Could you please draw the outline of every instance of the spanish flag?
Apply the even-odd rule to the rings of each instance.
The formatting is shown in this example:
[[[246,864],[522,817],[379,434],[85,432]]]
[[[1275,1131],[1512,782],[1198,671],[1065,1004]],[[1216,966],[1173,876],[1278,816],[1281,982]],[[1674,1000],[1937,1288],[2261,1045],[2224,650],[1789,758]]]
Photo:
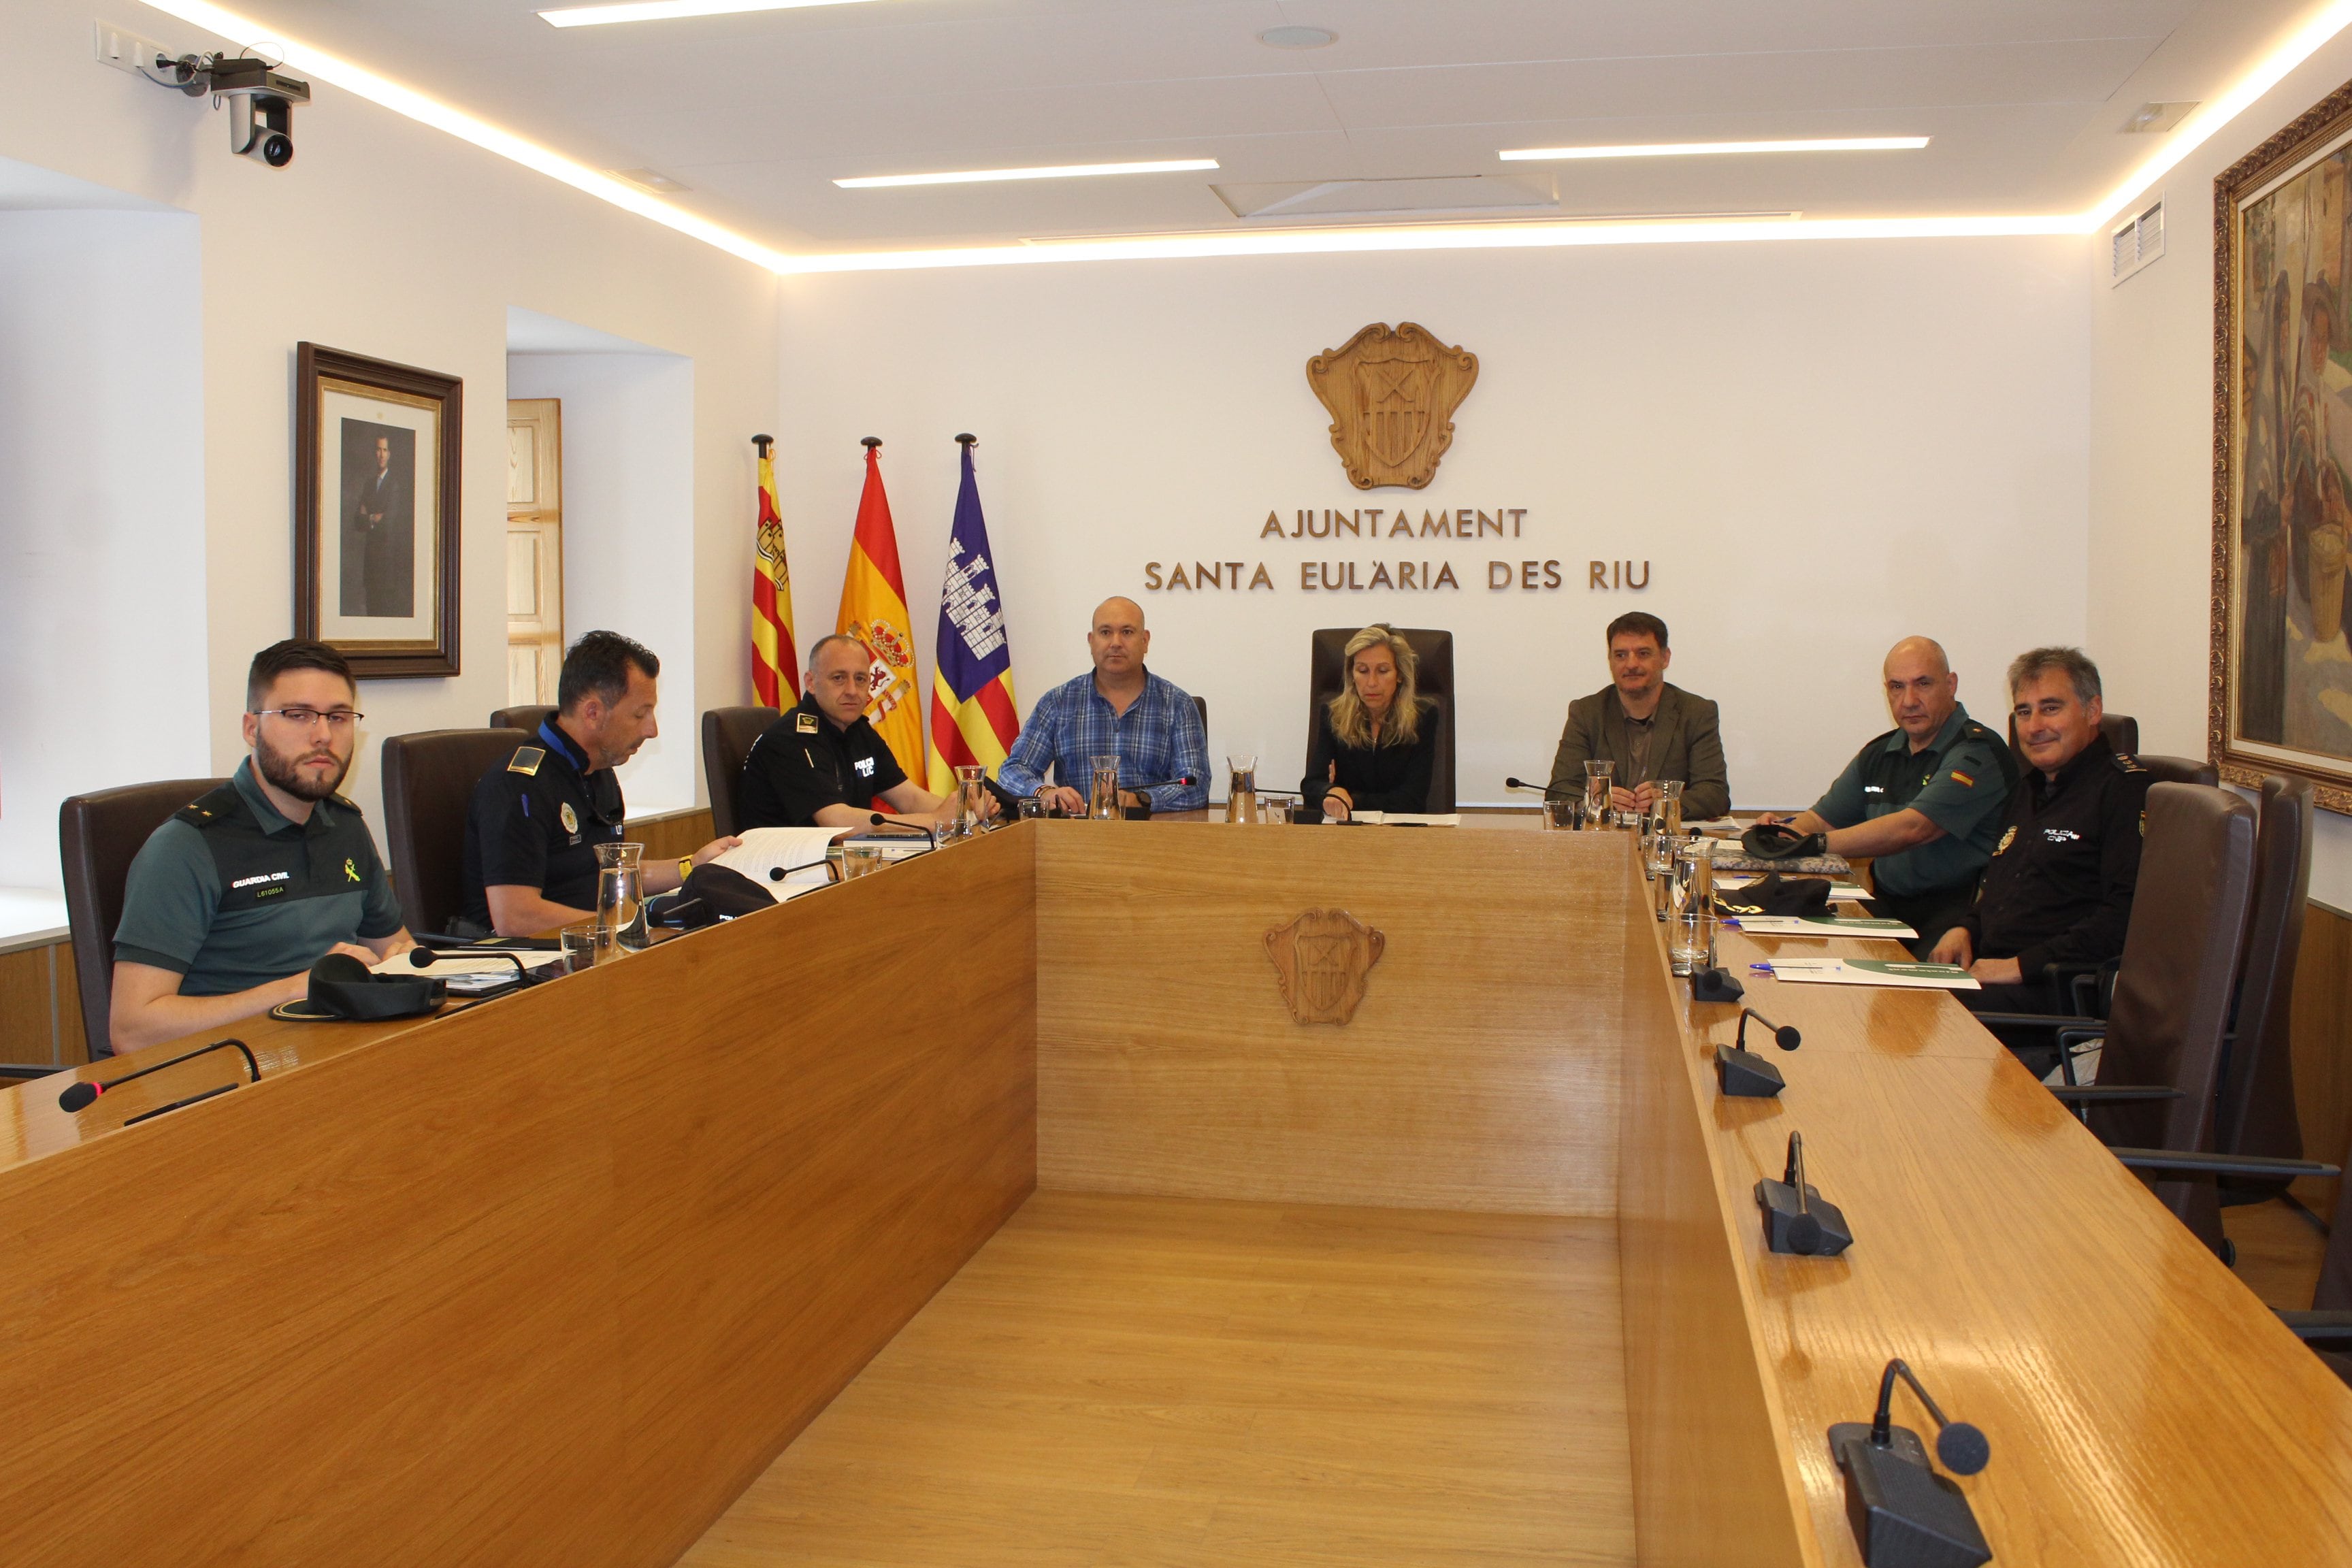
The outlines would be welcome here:
[[[782,528],[774,498],[772,437],[757,436],[752,438],[758,452],[758,479],[755,575],[752,593],[752,673],[755,700],[761,706],[782,709],[799,701],[800,674],[794,636],[791,589]]]
[[[974,475],[971,436],[962,436],[961,474],[940,605],[929,720],[931,737],[929,790],[945,795],[954,789],[954,765],[978,763],[993,776],[1021,731],[1013,694],[1005,624]]]
[[[878,468],[879,438],[865,437],[866,469],[837,623],[836,632],[857,638],[869,658],[869,695],[865,715],[910,780],[926,777],[924,747],[915,695],[917,677],[908,607],[894,528]]]

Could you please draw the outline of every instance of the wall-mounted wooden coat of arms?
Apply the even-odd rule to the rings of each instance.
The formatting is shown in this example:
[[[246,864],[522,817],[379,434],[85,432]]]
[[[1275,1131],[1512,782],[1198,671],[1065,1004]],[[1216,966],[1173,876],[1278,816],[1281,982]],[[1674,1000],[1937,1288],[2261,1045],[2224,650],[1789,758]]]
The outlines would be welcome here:
[[[1384,952],[1385,934],[1359,921],[1343,910],[1312,910],[1265,933],[1264,942],[1277,973],[1281,993],[1296,1022],[1347,1025],[1366,993],[1369,972]]]
[[[1307,373],[1311,387],[1333,418],[1328,436],[1352,483],[1359,489],[1428,486],[1454,437],[1452,416],[1475,384],[1478,372],[1477,356],[1457,346],[1448,348],[1419,324],[1405,322],[1393,329],[1380,322],[1363,328],[1341,348],[1316,355],[1307,362]]]

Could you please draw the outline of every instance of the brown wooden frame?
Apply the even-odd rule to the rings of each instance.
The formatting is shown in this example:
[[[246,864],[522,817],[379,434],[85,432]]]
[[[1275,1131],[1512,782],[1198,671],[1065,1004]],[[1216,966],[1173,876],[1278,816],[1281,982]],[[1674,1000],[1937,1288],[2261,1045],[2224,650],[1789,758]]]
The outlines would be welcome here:
[[[2347,82],[2224,171],[2215,181],[2212,536],[2210,561],[2208,752],[2224,781],[2252,787],[2269,773],[2305,777],[2313,784],[2316,804],[2335,812],[2352,814],[2352,760],[2338,767],[2300,766],[2239,748],[2230,720],[2231,626],[2236,591],[2232,547],[2240,418],[2239,343],[2240,201],[2352,129],[2352,82]]]
[[[459,561],[461,531],[462,379],[301,342],[298,346],[295,391],[294,620],[296,637],[315,639],[320,633],[321,517],[320,500],[322,376],[436,403],[439,424],[436,584],[438,601],[433,641],[385,643],[333,641],[359,677],[455,676],[460,672]]]

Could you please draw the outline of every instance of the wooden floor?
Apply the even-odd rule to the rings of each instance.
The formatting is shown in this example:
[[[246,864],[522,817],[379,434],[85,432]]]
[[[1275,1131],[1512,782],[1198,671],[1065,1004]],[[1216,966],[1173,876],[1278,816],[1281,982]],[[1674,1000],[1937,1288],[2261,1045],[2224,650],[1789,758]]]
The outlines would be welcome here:
[[[1614,1230],[1608,1221],[1037,1193],[682,1560],[694,1568],[921,1564],[928,1568],[1253,1565],[1627,1564],[1633,1561]]]

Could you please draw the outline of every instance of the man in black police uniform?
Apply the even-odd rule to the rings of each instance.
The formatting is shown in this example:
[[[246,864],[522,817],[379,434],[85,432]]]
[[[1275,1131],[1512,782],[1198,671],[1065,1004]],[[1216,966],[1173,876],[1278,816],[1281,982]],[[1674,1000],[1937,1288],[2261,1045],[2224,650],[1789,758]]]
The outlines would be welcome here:
[[[2019,744],[2032,770],[2011,796],[2001,833],[1974,909],[1937,940],[1934,959],[1968,966],[1985,989],[1958,995],[1979,1012],[2044,1012],[2065,1005],[2043,981],[2043,968],[2051,963],[2096,965],[2121,955],[2139,872],[2149,773],[2132,758],[2114,752],[2101,731],[2103,682],[2095,665],[2076,648],[2042,647],[2020,656],[2008,671]]]
[[[596,847],[623,841],[625,816],[622,788],[614,771],[659,731],[655,716],[659,660],[649,649],[617,633],[592,630],[568,650],[559,679],[559,711],[541,726],[537,738],[487,772],[475,791],[465,832],[463,869],[465,910],[457,934],[515,936],[537,933],[593,918],[598,871]],[[643,866],[644,892],[648,896],[677,887],[690,869],[735,846],[740,840],[722,837],[679,860],[665,860]]]
[[[877,797],[892,808],[886,816],[929,825],[954,819],[959,808],[911,783],[863,713],[869,696],[869,656],[857,638],[837,633],[819,639],[811,648],[803,700],[760,736],[746,757],[739,816],[743,826],[861,826],[872,824]]]
[[[1843,857],[1870,857],[1875,913],[1906,921],[1918,934],[1910,946],[1921,954],[1968,909],[1998,834],[2000,814],[2017,776],[2017,763],[2001,737],[1970,718],[1957,698],[1958,677],[1940,645],[1922,636],[1898,641],[1883,664],[1885,695],[1896,728],[1864,745],[1816,805],[1792,820],[1801,833],[1825,833],[1827,852]],[[1785,820],[1765,813],[1760,821]]]
[[[260,651],[250,665],[243,737],[250,753],[231,780],[176,813],[152,834],[130,867],[116,941],[108,1041],[91,1042],[100,1056],[216,1028],[307,994],[309,967],[331,952],[372,963],[413,947],[371,835],[356,807],[335,793],[349,770],[356,746],[355,681],[342,655],[321,643],[289,640]]]

